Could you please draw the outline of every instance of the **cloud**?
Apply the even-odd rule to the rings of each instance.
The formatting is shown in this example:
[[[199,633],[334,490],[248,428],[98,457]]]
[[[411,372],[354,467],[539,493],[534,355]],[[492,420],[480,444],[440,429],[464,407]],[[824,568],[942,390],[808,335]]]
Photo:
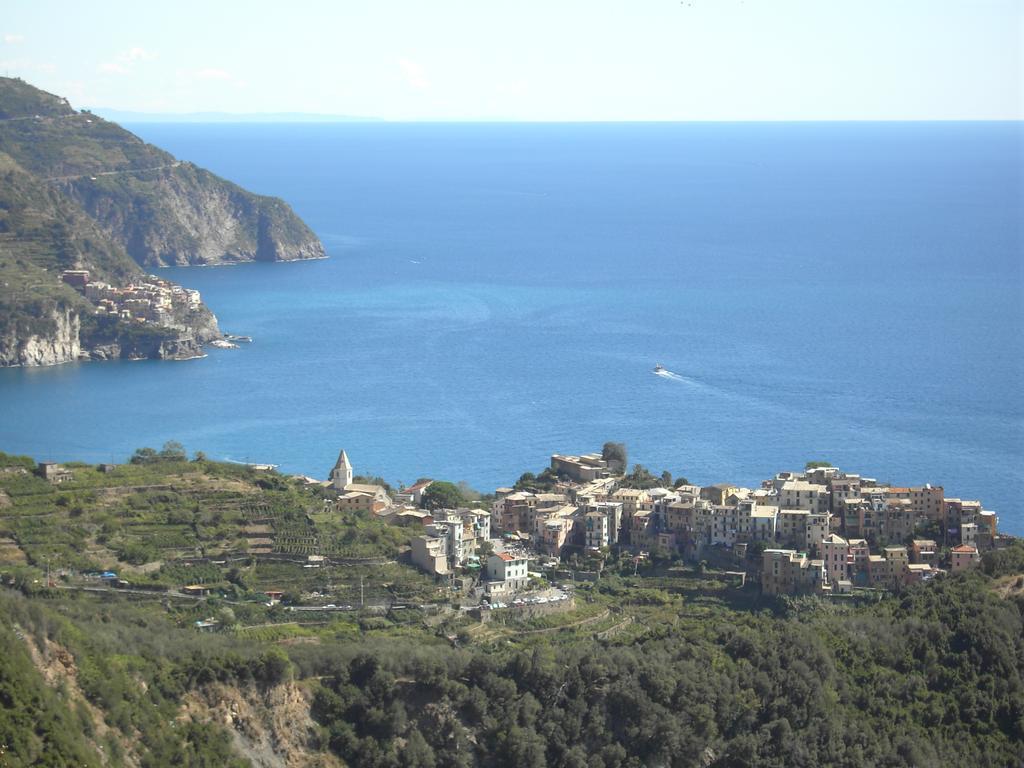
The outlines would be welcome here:
[[[417,90],[427,90],[431,88],[431,84],[423,67],[417,62],[404,58],[399,58],[398,63],[402,71],[409,86]]]
[[[8,34],[3,34],[3,42],[7,44],[18,44],[24,42],[25,39],[23,35],[17,34]]]
[[[136,46],[120,52],[110,61],[100,63],[97,68],[100,73],[118,75],[126,75],[131,73],[136,63],[155,60],[159,55],[155,52],[150,51],[140,47]]]

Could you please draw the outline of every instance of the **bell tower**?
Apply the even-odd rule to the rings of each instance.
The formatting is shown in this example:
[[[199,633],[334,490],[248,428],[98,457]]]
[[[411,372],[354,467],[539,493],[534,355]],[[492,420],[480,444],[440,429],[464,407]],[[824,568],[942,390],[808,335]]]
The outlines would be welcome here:
[[[353,469],[351,464],[344,449],[340,453],[336,463],[331,472],[330,479],[335,489],[342,490],[353,482]]]

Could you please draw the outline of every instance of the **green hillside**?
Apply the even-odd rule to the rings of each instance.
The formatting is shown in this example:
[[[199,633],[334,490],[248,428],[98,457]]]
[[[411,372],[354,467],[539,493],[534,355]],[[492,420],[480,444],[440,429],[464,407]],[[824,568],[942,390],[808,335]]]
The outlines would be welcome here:
[[[0,134],[0,149],[14,159],[24,170],[50,185],[83,208],[99,227],[137,262],[144,265],[214,263],[253,260],[285,260],[324,256],[322,244],[285,202],[275,198],[256,195],[145,142],[121,127],[89,112],[75,112],[66,101],[9,77],[0,80]]]
[[[1024,763],[1024,543],[986,554],[979,571],[944,576],[867,602],[767,598],[706,568],[648,563],[635,574],[632,561],[612,559],[598,584],[577,584],[573,603],[543,616],[493,610],[485,617],[455,609],[446,590],[404,563],[402,554],[417,529],[388,526],[368,515],[323,513],[324,489],[270,471],[185,457],[180,447],[169,443],[162,451],[145,450],[111,470],[67,462],[72,479],[54,486],[33,474],[34,460],[0,454],[0,754],[0,765],[81,765],[524,766],[562,768],[638,768],[642,766],[1009,766]],[[253,537],[274,539],[269,554],[245,555]],[[310,569],[304,555],[311,540],[329,561]],[[107,584],[90,572],[115,568],[121,585]],[[283,604],[267,605],[267,591],[284,592]],[[203,587],[197,596],[181,591],[189,584]]]

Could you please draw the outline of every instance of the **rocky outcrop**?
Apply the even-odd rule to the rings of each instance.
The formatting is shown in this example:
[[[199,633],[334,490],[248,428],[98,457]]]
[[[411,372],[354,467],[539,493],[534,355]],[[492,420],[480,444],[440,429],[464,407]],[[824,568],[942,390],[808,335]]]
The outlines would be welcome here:
[[[10,156],[21,168],[77,204],[100,229],[139,264],[147,266],[233,263],[243,261],[281,261],[325,257],[322,243],[282,199],[255,194],[146,142],[118,125],[91,113],[76,112],[65,100],[12,78],[0,78],[0,113],[9,117],[0,121],[0,150]]]
[[[61,364],[79,359],[81,351],[80,333],[81,323],[77,313],[69,309],[56,309],[48,318],[43,318],[34,331],[28,334],[18,334],[9,332],[0,337],[0,366],[41,366]]]
[[[133,259],[147,267],[166,265],[207,265],[256,261],[284,261],[325,257],[325,252],[318,238],[294,213],[286,203],[276,198],[258,196],[189,163],[173,163],[154,171],[68,179],[60,188],[86,211],[108,236],[122,244]]]
[[[10,330],[0,336],[0,367],[35,366],[56,365],[76,361],[93,361],[123,359],[185,360],[203,356],[202,342],[221,336],[214,317],[211,326],[206,326],[204,332],[209,337],[200,338],[190,329],[154,328],[153,333],[139,334],[128,326],[116,328],[113,334],[95,338],[84,332],[81,317],[75,309],[55,309],[50,316],[39,320],[31,332],[20,333]]]
[[[324,246],[283,200],[254,194],[191,163],[183,162],[116,125],[88,112],[76,112],[65,100],[16,79],[0,77],[0,366],[51,365],[70,361],[127,358],[183,359],[202,355],[201,344],[222,337],[214,314],[203,305],[191,301],[166,313],[138,313],[123,307],[114,314],[99,312],[80,285],[77,292],[60,280],[64,270],[89,271],[89,280],[121,288],[147,282],[141,266],[204,265],[254,261],[282,261],[325,257]]]
[[[340,767],[344,764],[328,752],[322,751],[316,734],[318,727],[311,715],[312,696],[308,688],[290,681],[266,687],[238,686],[215,683],[185,694],[177,719],[179,723],[191,721],[214,724],[227,729],[231,734],[235,752],[260,768],[318,768]]]

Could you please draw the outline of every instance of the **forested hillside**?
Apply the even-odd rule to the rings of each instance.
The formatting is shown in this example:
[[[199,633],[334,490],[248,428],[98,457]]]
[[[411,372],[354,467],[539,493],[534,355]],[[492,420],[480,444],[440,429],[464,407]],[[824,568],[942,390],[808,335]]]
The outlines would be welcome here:
[[[988,553],[977,571],[942,576],[894,595],[881,593],[858,600],[774,599],[700,565],[611,559],[599,582],[576,584],[573,601],[556,612],[459,611],[455,595],[408,565],[405,552],[418,529],[388,525],[367,513],[325,511],[325,488],[267,470],[186,457],[183,447],[169,442],[162,450],[140,449],[124,464],[112,467],[67,463],[68,478],[54,485],[35,474],[32,458],[0,456],[0,766],[65,765],[497,766],[625,768],[644,766],[1014,766],[1024,764],[1024,542]],[[324,560],[306,558],[312,541]]]

